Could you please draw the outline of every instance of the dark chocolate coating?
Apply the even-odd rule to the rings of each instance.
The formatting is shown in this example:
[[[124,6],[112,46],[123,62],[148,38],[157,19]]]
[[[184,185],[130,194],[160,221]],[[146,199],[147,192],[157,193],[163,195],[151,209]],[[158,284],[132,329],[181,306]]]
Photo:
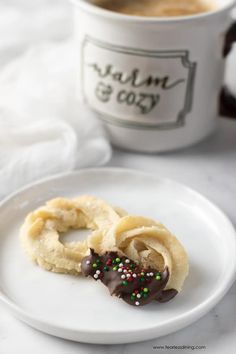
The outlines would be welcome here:
[[[84,258],[81,263],[81,270],[83,275],[87,277],[92,276],[94,280],[100,280],[108,288],[111,295],[115,295],[123,299],[127,303],[131,305],[140,306],[148,304],[153,300],[160,302],[167,302],[179,293],[174,289],[164,290],[169,278],[169,272],[167,267],[161,272],[151,268],[144,269],[131,260],[126,257],[120,256],[115,252],[108,252],[101,256],[100,256],[91,249],[90,251],[90,255]]]
[[[167,302],[174,298],[178,293],[179,292],[175,289],[167,289],[169,290],[164,290],[160,292],[157,296],[156,300],[161,303]]]

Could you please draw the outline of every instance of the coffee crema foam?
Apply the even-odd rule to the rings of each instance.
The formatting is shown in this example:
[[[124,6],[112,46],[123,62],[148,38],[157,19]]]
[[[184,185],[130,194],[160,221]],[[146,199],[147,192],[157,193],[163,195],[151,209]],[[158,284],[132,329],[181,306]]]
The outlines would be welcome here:
[[[122,14],[138,16],[155,17],[164,17],[187,16],[194,15],[207,12],[213,11],[217,6],[213,3],[202,0],[94,0],[93,3],[98,6],[110,11],[117,12]]]

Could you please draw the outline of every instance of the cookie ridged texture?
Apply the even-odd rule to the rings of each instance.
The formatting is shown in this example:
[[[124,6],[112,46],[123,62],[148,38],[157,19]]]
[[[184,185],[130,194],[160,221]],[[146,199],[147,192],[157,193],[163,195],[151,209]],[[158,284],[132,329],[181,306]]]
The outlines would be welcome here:
[[[85,195],[74,199],[56,198],[49,201],[43,206],[27,215],[25,221],[20,230],[20,237],[24,247],[30,258],[43,268],[54,272],[76,274],[81,273],[81,261],[88,253],[91,246],[97,251],[100,251],[101,238],[104,232],[120,219],[118,213],[108,204],[103,200],[90,196]],[[62,244],[59,238],[60,234],[72,229],[80,229],[82,228],[91,229],[91,235],[84,241],[73,242]],[[92,242],[88,241],[92,236]]]
[[[170,274],[169,280],[165,289],[175,289],[179,292],[182,288],[185,279],[188,274],[189,267],[187,254],[184,248],[174,235],[162,224],[146,217],[127,215],[120,219],[110,230],[106,238],[103,238],[102,247],[102,251],[113,250],[113,251],[118,250],[131,259],[145,267],[151,267],[163,271],[165,267],[168,267]]]
[[[58,198],[48,201],[45,205],[30,213],[21,228],[20,236],[25,249],[32,260],[42,267],[53,272],[76,274],[81,273],[81,260],[89,254],[89,248],[94,249],[97,253],[102,254],[108,251],[114,251],[124,255],[146,268],[150,267],[162,271],[168,266],[170,277],[165,289],[175,289],[179,292],[188,273],[188,257],[183,247],[176,238],[165,226],[160,223],[142,216],[135,216],[127,215],[126,211],[118,207],[113,207],[101,199],[86,195],[74,199]],[[92,231],[85,241],[65,243],[60,242],[60,235],[71,229],[79,229],[86,228]]]

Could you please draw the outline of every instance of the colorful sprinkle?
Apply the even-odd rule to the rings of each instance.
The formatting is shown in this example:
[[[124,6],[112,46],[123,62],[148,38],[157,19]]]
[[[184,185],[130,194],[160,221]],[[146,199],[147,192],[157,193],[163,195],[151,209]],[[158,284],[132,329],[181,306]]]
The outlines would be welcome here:
[[[151,277],[155,274],[152,272],[149,273]]]
[[[157,280],[161,280],[161,276],[160,275],[156,275],[155,279]]]
[[[114,269],[112,270],[117,271],[118,269],[118,267],[116,266],[112,268]]]
[[[126,277],[123,273],[121,276],[121,279],[125,279]]]
[[[102,272],[100,270],[96,270],[96,274],[100,275],[99,274]]]
[[[125,269],[124,268],[123,273],[127,273],[127,269]]]
[[[123,267],[123,263],[121,263],[120,262],[119,267]]]
[[[149,290],[146,286],[143,290],[144,293],[148,293],[149,291]]]
[[[133,278],[136,278],[137,276],[136,272],[135,274],[134,272],[132,275]]]
[[[130,263],[130,261],[131,260],[127,259],[126,258],[125,263]]]
[[[104,271],[109,271],[109,267],[108,266],[104,266],[103,270],[104,268]]]
[[[95,264],[94,262],[92,266],[94,267],[92,268],[94,268],[98,267],[97,266],[96,262]]]
[[[98,258],[96,261],[97,264],[100,264],[101,262]]]
[[[135,304],[137,306],[141,305],[140,304],[139,301],[136,301]]]
[[[135,295],[132,294],[130,298],[132,299],[130,300],[135,300]]]
[[[131,274],[127,274],[127,278],[130,278],[131,276]]]
[[[87,266],[88,265],[91,263],[88,259],[86,262]]]
[[[146,278],[142,277],[140,279],[142,282],[146,280],[144,279]]]
[[[120,262],[120,258],[118,257],[115,259],[116,263],[119,263]]]
[[[141,294],[139,292],[137,295],[137,298],[141,298]]]
[[[99,275],[98,277],[98,274],[94,274],[94,276],[92,276],[96,279],[98,279]]]
[[[122,269],[120,268],[119,267],[118,272],[122,272]]]
[[[145,293],[143,294],[144,298],[147,298],[149,296],[147,295],[149,294]]]
[[[122,283],[125,287],[126,285],[127,287],[128,283],[127,281],[123,281]]]

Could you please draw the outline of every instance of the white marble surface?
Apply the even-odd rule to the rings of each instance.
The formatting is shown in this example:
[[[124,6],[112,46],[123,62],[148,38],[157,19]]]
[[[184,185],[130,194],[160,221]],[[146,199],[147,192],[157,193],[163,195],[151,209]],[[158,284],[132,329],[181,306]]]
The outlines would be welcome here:
[[[203,352],[209,354],[234,354],[236,346],[236,283],[221,302],[207,315],[192,325],[178,332],[161,338],[146,342],[127,345],[109,346],[99,346],[76,343],[63,340],[40,333],[15,319],[7,310],[0,304],[0,354],[83,354],[92,353],[101,354],[106,353],[125,354],[180,353]],[[236,121],[222,119],[217,133],[197,146],[178,152],[159,155],[146,155],[115,151],[109,166],[118,166],[138,169],[174,179],[187,184],[202,193],[222,208],[236,226],[235,202],[236,198]],[[206,350],[187,350],[153,349],[153,346],[173,345],[179,346],[184,345],[196,346],[205,345]]]

